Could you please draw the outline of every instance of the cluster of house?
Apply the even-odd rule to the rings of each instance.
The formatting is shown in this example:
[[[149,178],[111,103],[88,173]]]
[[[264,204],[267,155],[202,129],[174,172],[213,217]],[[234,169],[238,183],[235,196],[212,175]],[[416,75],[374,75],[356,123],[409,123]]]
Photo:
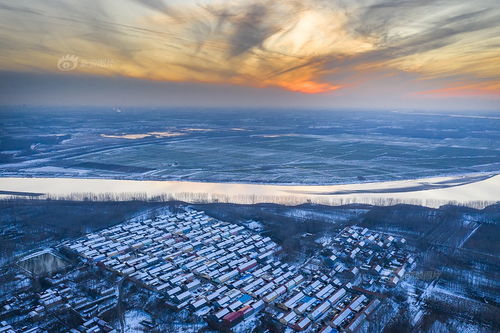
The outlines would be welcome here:
[[[160,216],[153,220],[123,224],[91,235],[67,245],[68,249],[79,254],[83,258],[118,274],[125,276],[146,288],[159,292],[169,300],[169,304],[177,309],[189,308],[201,316],[207,316],[217,324],[234,325],[244,317],[262,310],[265,303],[260,299],[271,293],[280,281],[285,282],[294,278],[289,265],[270,259],[281,248],[269,238],[244,232],[244,227],[218,221],[207,216],[202,212],[186,212],[172,216]]]
[[[38,292],[31,288],[29,283],[25,283],[22,275],[15,276],[19,282],[15,284],[10,296],[0,300],[0,318],[11,323],[0,326],[0,332],[17,332],[38,333],[52,331],[56,326],[75,327],[69,332],[76,333],[114,332],[113,326],[101,319],[107,311],[114,310],[117,299],[114,288],[109,288],[109,284],[101,283],[95,287],[91,296],[84,292],[71,287],[71,278],[63,274],[52,277],[43,277],[44,284],[50,286],[42,291]],[[50,326],[55,323],[54,327]]]
[[[320,275],[296,288],[293,292],[276,304],[278,308],[285,310],[285,312],[279,315],[279,321],[297,331],[301,331],[312,325],[317,326],[318,331],[325,332],[343,331],[346,332],[355,332],[363,322],[380,304],[380,300],[352,289],[350,283],[343,284],[337,279],[333,279],[325,275]]]
[[[3,333],[15,333],[15,332],[11,325],[4,321],[0,321],[0,332]]]
[[[49,311],[56,306],[60,306],[68,308],[79,316],[84,321],[78,332],[92,333],[103,332],[109,332],[113,330],[109,324],[100,318],[106,312],[115,308],[116,304],[116,297],[114,288],[105,288],[99,291],[98,297],[92,299],[75,294],[74,290],[63,284],[50,288],[39,294],[39,305],[32,310],[28,315],[31,319],[38,319],[43,317],[46,311]]]
[[[69,330],[69,333],[116,333],[117,331],[110,326],[107,322],[103,320],[98,317],[94,317],[90,319],[81,324],[78,328],[73,328]]]
[[[332,252],[326,259],[327,264],[334,268],[334,273],[346,276],[357,283],[370,287],[376,283],[393,287],[397,285],[403,277],[406,272],[414,263],[414,256],[405,248],[406,238],[397,238],[389,234],[372,231],[366,228],[362,228],[355,226],[345,227],[335,238],[323,243],[324,247]]]
[[[214,328],[224,330],[236,328],[257,314],[264,314],[277,325],[285,326],[297,331],[354,332],[372,320],[382,300],[378,291],[385,286],[396,286],[413,264],[413,258],[407,250],[405,239],[355,226],[347,227],[334,237],[324,240],[322,255],[312,257],[300,266],[287,264],[278,259],[281,248],[268,237],[250,231],[244,227],[216,220],[199,211],[191,211],[165,215],[152,219],[124,223],[62,244],[61,250],[86,262],[126,278],[161,297],[171,309],[188,311],[205,320]],[[30,295],[22,293],[2,303],[2,315],[19,308],[19,302],[29,303],[22,315],[32,324],[23,326],[23,331],[34,333],[41,331],[33,323],[44,321],[52,313],[72,312],[78,317],[78,324],[69,332],[78,333],[114,332],[113,327],[103,320],[104,314],[116,307],[117,298],[115,290],[108,281],[96,287],[97,295],[91,297],[70,287],[72,277],[64,275],[47,279],[51,287],[36,295],[36,301],[30,303]],[[0,332],[16,332],[8,323],[0,322]]]
[[[0,310],[0,331],[2,333],[11,333],[20,332],[20,331],[7,322],[14,318],[24,318],[29,320],[31,318],[29,313],[33,302],[31,294],[25,292],[22,290],[17,290],[9,297],[0,300],[1,309]],[[21,332],[34,333],[43,332],[40,328],[35,325],[22,325]],[[26,320],[21,323],[26,323]],[[38,306],[37,302],[34,303]]]
[[[74,329],[70,330],[71,333],[86,333],[115,332],[111,325],[105,321],[101,319],[97,313],[93,314],[93,310],[98,308],[101,304],[111,299],[114,295],[108,294],[94,300],[76,296],[71,288],[64,285],[49,288],[40,293],[36,294],[36,300],[30,295],[26,294],[27,298],[22,302],[23,306],[16,306],[15,317],[23,319],[18,323],[22,332],[33,333],[45,332],[47,331],[35,323],[46,321],[50,317],[54,316],[62,320],[61,316],[65,314],[74,314],[79,321],[83,318],[83,323]],[[0,332],[12,333],[20,331],[15,329],[4,321],[0,326]],[[109,302],[107,306],[114,307],[116,302]]]
[[[178,214],[159,216],[154,219],[126,223],[106,229],[65,245],[66,249],[78,255],[85,260],[134,281],[143,287],[159,293],[165,297],[169,306],[176,309],[186,309],[205,319],[213,327],[227,329],[262,311],[268,313],[274,321],[298,331],[323,328],[324,332],[336,330],[354,331],[373,311],[381,301],[374,297],[352,289],[350,284],[333,277],[322,274],[303,274],[299,267],[291,266],[278,260],[273,256],[282,249],[268,237],[251,233],[243,227],[219,221],[197,211],[189,211]]]

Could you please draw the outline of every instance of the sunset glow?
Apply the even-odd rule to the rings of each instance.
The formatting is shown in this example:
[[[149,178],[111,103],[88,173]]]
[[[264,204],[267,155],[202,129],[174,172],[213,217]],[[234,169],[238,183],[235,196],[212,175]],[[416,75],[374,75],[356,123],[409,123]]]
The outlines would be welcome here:
[[[294,1],[239,0],[230,2],[215,0],[194,1],[130,0],[88,1],[76,3],[66,0],[32,2],[27,0],[13,2],[0,0],[1,44],[0,70],[19,73],[39,73],[76,75],[109,78],[123,77],[149,81],[233,85],[263,89],[272,88],[307,94],[326,94],[343,90],[355,97],[360,81],[370,94],[379,96],[378,90],[383,87],[400,91],[392,95],[424,98],[441,95],[449,97],[470,96],[489,98],[500,94],[498,79],[500,75],[500,10],[494,1],[482,0],[472,3],[457,1],[442,3],[433,2],[376,0],[356,2],[334,1],[325,2],[316,0]],[[65,55],[78,57],[78,64],[63,73],[58,64]],[[397,79],[394,87],[381,83],[378,78],[388,72]]]

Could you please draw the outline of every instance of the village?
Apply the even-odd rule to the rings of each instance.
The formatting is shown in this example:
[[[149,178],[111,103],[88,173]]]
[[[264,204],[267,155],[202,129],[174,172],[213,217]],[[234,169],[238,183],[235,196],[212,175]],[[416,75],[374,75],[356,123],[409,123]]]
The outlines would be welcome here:
[[[408,271],[414,267],[414,256],[406,248],[406,239],[354,226],[346,227],[335,237],[322,241],[322,254],[311,258],[304,263],[286,263],[280,259],[282,248],[269,237],[250,230],[243,226],[220,221],[208,216],[203,212],[188,209],[182,213],[161,215],[140,221],[126,222],[85,236],[75,241],[65,241],[57,250],[60,256],[79,263],[79,269],[67,271],[45,279],[50,286],[37,294],[35,301],[29,294],[15,293],[8,299],[2,301],[0,332],[44,332],[44,318],[56,318],[71,332],[114,332],[119,330],[104,319],[107,312],[118,306],[120,296],[119,286],[104,279],[93,282],[93,295],[72,287],[76,280],[85,280],[86,270],[103,271],[117,277],[119,281],[127,280],[157,297],[168,311],[187,311],[206,323],[211,330],[240,332],[249,321],[265,317],[283,330],[331,332],[356,332],[369,323],[384,301],[383,288],[395,288]],[[154,329],[157,324],[154,319],[141,322],[145,331]],[[29,279],[20,274],[19,279]]]

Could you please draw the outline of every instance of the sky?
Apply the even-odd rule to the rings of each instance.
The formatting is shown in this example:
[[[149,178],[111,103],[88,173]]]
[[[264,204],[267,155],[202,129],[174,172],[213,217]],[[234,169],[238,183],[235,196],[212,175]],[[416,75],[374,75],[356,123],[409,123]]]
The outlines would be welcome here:
[[[359,0],[230,0],[85,0],[0,0],[0,104],[69,105],[202,106],[369,108],[390,108],[448,110],[500,110],[500,3],[496,0]]]

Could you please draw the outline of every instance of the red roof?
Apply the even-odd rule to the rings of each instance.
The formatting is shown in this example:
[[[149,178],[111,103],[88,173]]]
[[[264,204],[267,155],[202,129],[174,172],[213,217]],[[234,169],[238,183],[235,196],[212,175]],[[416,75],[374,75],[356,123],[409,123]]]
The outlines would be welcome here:
[[[229,323],[231,323],[239,319],[243,316],[243,313],[239,311],[235,311],[237,312],[232,312],[223,317],[223,320]]]

